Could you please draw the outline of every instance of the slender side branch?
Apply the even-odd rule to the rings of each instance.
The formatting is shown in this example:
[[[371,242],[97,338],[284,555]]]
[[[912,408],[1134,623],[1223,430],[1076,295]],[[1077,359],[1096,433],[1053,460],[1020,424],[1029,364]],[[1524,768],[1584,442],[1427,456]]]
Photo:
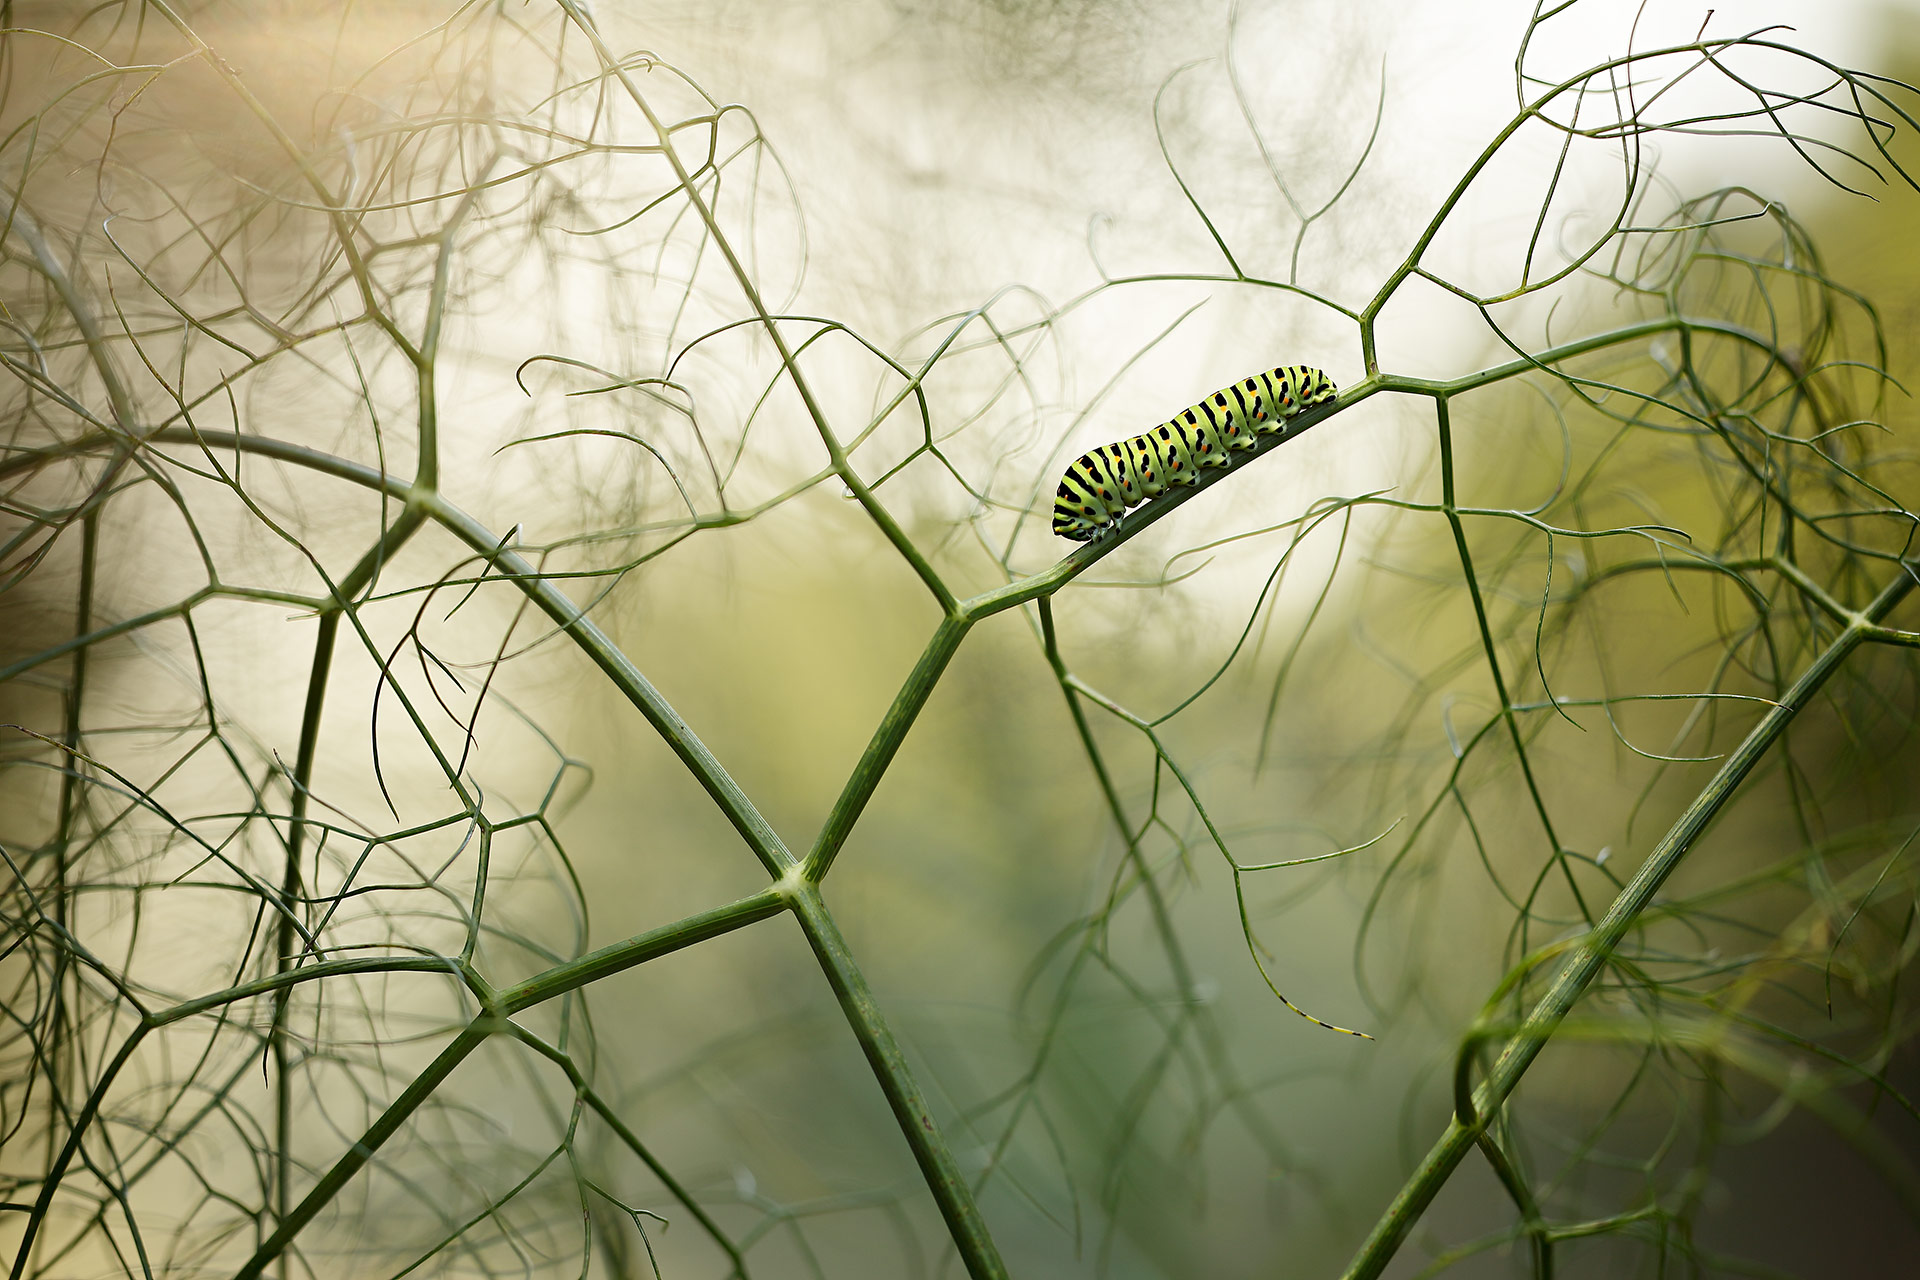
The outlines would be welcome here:
[[[576,0],[557,0],[562,9],[590,43],[605,73],[617,80],[637,109],[644,115],[660,144],[660,153],[674,170],[678,186],[703,222],[780,359],[832,461],[835,470],[883,534],[916,573],[947,614],[953,613],[957,604],[949,588],[852,465],[798,363],[797,354],[780,329],[776,318],[765,306],[747,268],[719,224],[717,216],[673,146],[671,130],[661,121],[624,66],[602,39],[595,21]]]

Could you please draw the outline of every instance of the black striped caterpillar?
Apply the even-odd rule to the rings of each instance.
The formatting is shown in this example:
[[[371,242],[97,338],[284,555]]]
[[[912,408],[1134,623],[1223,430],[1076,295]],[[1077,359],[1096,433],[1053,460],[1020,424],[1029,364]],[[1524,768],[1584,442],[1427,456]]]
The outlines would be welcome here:
[[[1089,451],[1067,469],[1057,490],[1052,527],[1055,534],[1076,541],[1099,540],[1114,533],[1124,512],[1161,494],[1171,486],[1196,484],[1203,468],[1230,468],[1234,453],[1254,449],[1260,436],[1287,434],[1286,420],[1334,399],[1338,389],[1323,371],[1306,366],[1286,366],[1252,376],[1221,390],[1146,433]]]

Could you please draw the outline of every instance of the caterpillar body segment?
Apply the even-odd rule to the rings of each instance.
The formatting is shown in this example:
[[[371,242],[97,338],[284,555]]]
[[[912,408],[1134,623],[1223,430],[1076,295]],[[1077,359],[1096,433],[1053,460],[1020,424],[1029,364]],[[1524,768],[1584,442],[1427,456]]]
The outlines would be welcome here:
[[[1141,435],[1100,447],[1082,456],[1067,469],[1057,489],[1052,527],[1055,534],[1076,541],[1099,540],[1114,533],[1125,510],[1154,498],[1175,485],[1189,486],[1198,482],[1203,469],[1231,467],[1235,454],[1255,449],[1260,437],[1286,434],[1286,422],[1306,410],[1333,401],[1338,390],[1325,372],[1306,366],[1289,366],[1250,376],[1221,390]]]

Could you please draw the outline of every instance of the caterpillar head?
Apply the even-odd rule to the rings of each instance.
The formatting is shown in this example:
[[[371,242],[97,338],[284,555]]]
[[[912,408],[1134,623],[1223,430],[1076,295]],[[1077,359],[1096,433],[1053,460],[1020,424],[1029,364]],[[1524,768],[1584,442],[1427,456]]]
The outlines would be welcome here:
[[[1338,390],[1332,380],[1321,370],[1313,369],[1307,371],[1301,387],[1302,408],[1309,408],[1333,402],[1337,398]]]

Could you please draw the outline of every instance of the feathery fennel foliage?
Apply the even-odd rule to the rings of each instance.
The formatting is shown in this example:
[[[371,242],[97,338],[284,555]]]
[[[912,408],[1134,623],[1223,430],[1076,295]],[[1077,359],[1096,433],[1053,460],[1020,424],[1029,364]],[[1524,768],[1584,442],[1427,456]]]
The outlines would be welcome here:
[[[1541,6],[1519,40],[1512,113],[1384,275],[1356,291],[1317,245],[1354,207],[1384,116],[1359,129],[1347,168],[1311,181],[1288,174],[1235,42],[1213,85],[1244,117],[1239,174],[1271,183],[1221,198],[1177,143],[1177,74],[1154,101],[1165,158],[1213,258],[1152,263],[1056,305],[1014,288],[898,340],[799,309],[797,197],[756,116],[604,30],[587,5],[445,6],[309,95],[276,79],[269,36],[158,0],[65,13],[11,8],[4,55],[5,589],[1,1162],[11,1275],[828,1274],[810,1223],[850,1212],[907,1260],[876,1271],[1038,1274],[1029,1238],[1050,1220],[1093,1273],[1214,1274],[1218,1262],[1169,1252],[1199,1169],[1225,1132],[1356,1250],[1348,1275],[1379,1276],[1467,1160],[1484,1161],[1511,1200],[1507,1226],[1480,1238],[1423,1240],[1432,1271],[1511,1248],[1531,1267],[1736,1267],[1697,1235],[1720,1154],[1801,1108],[1830,1123],[1914,1211],[1920,1180],[1884,1127],[1920,1121],[1887,1068],[1910,1038],[1915,875],[1913,458],[1886,422],[1903,395],[1873,302],[1829,276],[1811,232],[1761,187],[1677,192],[1652,167],[1659,136],[1764,141],[1836,189],[1911,201],[1906,85],[1828,63],[1777,30],[1652,42],[1630,26],[1587,66],[1548,67],[1535,41],[1588,6]],[[1033,958],[1010,1013],[1021,1061],[973,1080],[906,1050],[823,890],[954,659],[1000,614],[1024,618],[1093,826],[1051,855],[1100,865],[1087,905]],[[792,845],[606,623],[621,584],[821,491],[838,494],[916,594],[930,633],[816,830]],[[921,1177],[797,1204],[660,1154],[624,1063],[603,1050],[608,980],[753,927],[801,937]],[[1427,443],[1377,484],[1250,520],[1212,490],[1279,474],[1278,445],[1127,515],[1117,539],[1064,552],[1044,526],[1059,468],[1103,428],[1119,378],[1063,421],[1047,372],[1077,315],[1172,285],[1336,329],[1337,350],[1246,350],[1244,364],[1321,363],[1345,388],[1289,457],[1390,429],[1392,403]],[[594,933],[568,818],[589,771],[514,671],[555,657],[637,713],[723,820],[757,884],[615,942]],[[1260,1034],[1440,1035],[1453,1111],[1389,1204],[1357,1206],[1289,1125],[1289,1076],[1249,1056],[1246,1006],[1221,1001],[1212,942],[1227,933],[1262,990]],[[1183,610],[1183,582],[1244,572],[1255,602],[1225,631],[1119,664],[1124,609]],[[1380,321],[1413,293],[1446,300],[1482,326],[1491,357],[1436,377],[1398,369]],[[1293,921],[1347,892],[1358,1002],[1340,1010],[1271,949]],[[1493,255],[1447,248],[1517,155],[1539,193]],[[530,479],[478,515],[462,503],[507,469]],[[505,445],[475,430],[509,395],[524,420]],[[589,498],[555,513],[551,479],[572,466]],[[660,1268],[663,1223],[702,1243]],[[1338,1040],[1361,1089],[1374,1044]],[[922,1189],[947,1239],[919,1240]]]

